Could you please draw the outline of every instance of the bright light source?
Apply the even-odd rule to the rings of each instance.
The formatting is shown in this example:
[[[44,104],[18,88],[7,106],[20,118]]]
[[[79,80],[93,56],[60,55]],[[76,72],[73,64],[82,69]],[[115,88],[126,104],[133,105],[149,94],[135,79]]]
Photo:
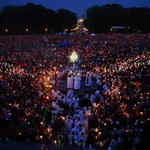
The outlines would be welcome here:
[[[70,56],[70,60],[74,63],[76,60],[77,62],[78,57],[77,53],[73,51],[71,55]]]

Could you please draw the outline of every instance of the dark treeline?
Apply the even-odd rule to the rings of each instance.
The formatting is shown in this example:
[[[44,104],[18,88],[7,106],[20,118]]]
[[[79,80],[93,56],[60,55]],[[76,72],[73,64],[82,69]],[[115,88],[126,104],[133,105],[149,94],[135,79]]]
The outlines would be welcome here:
[[[68,29],[74,28],[75,24],[76,24],[77,18],[76,14],[68,10],[64,9],[59,9],[56,13],[54,10],[48,9],[47,9],[41,5],[36,5],[32,3],[28,3],[24,6],[7,6],[3,7],[1,12],[0,19],[0,33],[4,34],[23,34],[27,33],[34,34],[36,33],[37,34],[57,32],[61,32],[65,29],[67,28]]]
[[[94,6],[86,10],[87,18],[85,21],[85,25],[90,29],[90,31],[101,33],[102,32],[110,32],[111,26],[129,26],[130,28],[129,32],[140,32],[145,33],[150,32],[150,8],[144,7],[138,8],[132,7],[134,8],[123,8],[123,6],[118,4],[114,4],[110,5],[111,4],[107,4],[103,6]]]
[[[60,9],[55,12],[54,10],[48,9],[40,5],[36,5],[32,3],[28,3],[24,6],[7,6],[3,7],[0,13],[0,34],[41,34],[48,33],[63,32],[66,28],[69,33],[76,25],[77,21],[77,14],[68,10],[64,9]],[[84,23],[85,27],[89,29],[89,33],[108,33],[112,32],[111,27],[114,26],[128,26],[131,28],[122,32],[130,32],[146,33],[150,32],[150,8],[144,7],[138,8],[134,7],[130,8],[125,8],[121,5],[117,4],[107,4],[103,6],[96,5],[91,7],[86,10],[86,17]]]

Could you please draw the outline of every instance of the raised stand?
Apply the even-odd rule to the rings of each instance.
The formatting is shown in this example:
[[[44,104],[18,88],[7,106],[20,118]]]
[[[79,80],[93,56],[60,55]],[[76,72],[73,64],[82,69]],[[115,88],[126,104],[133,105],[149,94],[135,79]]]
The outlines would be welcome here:
[[[80,90],[74,90],[74,94],[80,96],[78,97],[83,97],[86,93],[90,93],[93,88],[97,88],[98,85],[96,84],[96,80],[93,80],[92,85],[88,87],[89,86],[85,86],[85,81],[84,77],[81,81],[81,86]],[[59,79],[57,86],[57,89],[63,92],[63,93],[67,93],[68,89],[67,88],[67,81],[64,79]]]

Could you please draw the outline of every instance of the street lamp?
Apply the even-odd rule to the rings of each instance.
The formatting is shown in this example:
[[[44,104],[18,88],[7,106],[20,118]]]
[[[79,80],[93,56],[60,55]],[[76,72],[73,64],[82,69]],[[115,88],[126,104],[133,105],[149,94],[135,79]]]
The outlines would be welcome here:
[[[47,33],[48,29],[46,27],[45,29],[45,33]]]
[[[6,29],[5,32],[8,33],[8,29]]]
[[[78,59],[78,55],[74,50],[70,56],[70,59],[73,63],[73,71],[75,68],[75,63]]]
[[[25,30],[27,34],[29,30],[28,29],[27,27]]]

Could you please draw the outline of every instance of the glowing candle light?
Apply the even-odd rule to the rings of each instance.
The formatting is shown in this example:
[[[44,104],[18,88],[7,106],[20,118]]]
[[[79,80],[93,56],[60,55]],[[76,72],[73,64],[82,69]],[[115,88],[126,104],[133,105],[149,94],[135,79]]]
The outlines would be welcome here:
[[[97,129],[96,127],[95,132],[98,132],[98,128]]]
[[[40,139],[44,138],[42,137],[44,136],[40,135]]]
[[[64,120],[65,120],[65,117],[61,116],[61,119]]]
[[[48,127],[47,131],[50,132],[50,129]]]
[[[99,143],[101,148],[103,146],[103,142],[101,141]]]
[[[56,140],[54,141],[55,145],[57,145],[57,141]]]

